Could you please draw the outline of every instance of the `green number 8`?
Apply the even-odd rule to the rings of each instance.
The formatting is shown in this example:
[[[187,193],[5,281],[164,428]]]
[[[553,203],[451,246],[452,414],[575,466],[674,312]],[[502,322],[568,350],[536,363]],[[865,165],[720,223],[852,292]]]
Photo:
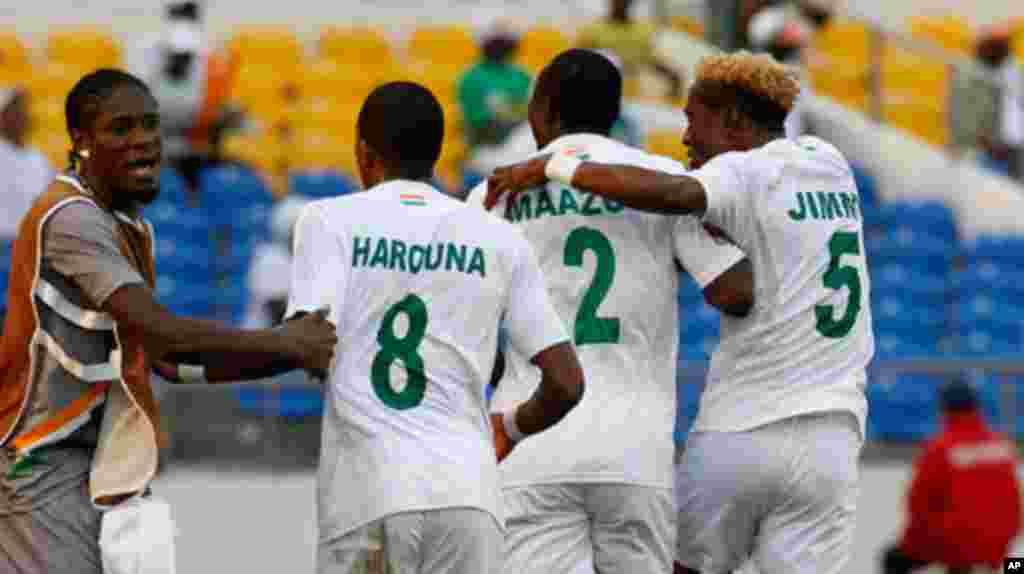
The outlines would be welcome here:
[[[397,410],[405,410],[418,406],[424,398],[426,382],[423,360],[419,352],[419,347],[425,335],[428,318],[426,306],[423,300],[414,294],[410,294],[387,310],[377,337],[380,349],[373,359],[371,370],[371,381],[376,394],[384,404]],[[401,360],[407,372],[407,384],[401,392],[396,392],[391,382],[391,366],[397,360]],[[400,313],[405,313],[409,321],[409,330],[403,338],[396,337],[394,330],[394,323]]]

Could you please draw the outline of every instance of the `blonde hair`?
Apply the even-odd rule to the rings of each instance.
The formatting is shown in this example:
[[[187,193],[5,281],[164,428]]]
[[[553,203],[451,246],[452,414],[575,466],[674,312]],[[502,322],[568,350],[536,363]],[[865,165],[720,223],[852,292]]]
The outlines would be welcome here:
[[[783,116],[791,111],[801,90],[799,81],[796,71],[780,63],[768,55],[743,51],[730,54],[719,54],[708,56],[701,61],[696,70],[696,79],[692,92],[702,99],[704,103],[722,107],[734,103],[722,100],[735,99],[746,94],[747,99],[760,100],[765,103],[769,103],[779,108]],[[759,119],[756,112],[766,110],[745,110],[752,114],[755,121]],[[755,109],[766,106],[755,105]]]

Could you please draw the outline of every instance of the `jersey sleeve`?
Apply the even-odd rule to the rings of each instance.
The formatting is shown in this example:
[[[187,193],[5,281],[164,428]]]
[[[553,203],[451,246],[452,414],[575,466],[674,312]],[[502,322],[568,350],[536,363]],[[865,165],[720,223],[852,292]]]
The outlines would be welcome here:
[[[97,308],[103,305],[119,287],[131,284],[147,285],[143,278],[122,253],[118,245],[115,221],[94,205],[83,202],[73,202],[56,211],[47,223],[44,234],[43,259],[56,271],[75,282]]]
[[[749,188],[761,178],[750,177],[747,173],[751,159],[747,155],[736,153],[727,153],[713,159],[699,169],[688,174],[701,184],[706,194],[707,208],[703,217],[704,221],[719,228],[739,246],[748,246],[753,243],[756,232],[752,210],[753,200],[757,191]]]
[[[300,312],[312,312],[327,305],[331,307],[330,319],[336,326],[341,312],[347,277],[343,241],[336,233],[331,233],[322,213],[314,204],[306,207],[296,224],[293,249],[292,274],[286,318]]]
[[[702,289],[744,258],[744,253],[725,238],[709,231],[698,218],[690,216],[677,217],[673,227],[673,245],[676,258]]]
[[[524,238],[519,237],[518,260],[511,277],[504,325],[510,344],[523,356],[532,358],[542,351],[556,344],[569,341],[569,337],[561,320],[549,298],[540,266],[533,251]]]

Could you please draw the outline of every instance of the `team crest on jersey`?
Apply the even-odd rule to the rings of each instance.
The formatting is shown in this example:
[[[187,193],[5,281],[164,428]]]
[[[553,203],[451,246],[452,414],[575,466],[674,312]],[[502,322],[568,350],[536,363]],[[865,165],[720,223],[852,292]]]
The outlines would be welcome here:
[[[424,195],[416,193],[402,193],[400,196],[400,201],[403,205],[418,206],[424,206],[428,203]]]

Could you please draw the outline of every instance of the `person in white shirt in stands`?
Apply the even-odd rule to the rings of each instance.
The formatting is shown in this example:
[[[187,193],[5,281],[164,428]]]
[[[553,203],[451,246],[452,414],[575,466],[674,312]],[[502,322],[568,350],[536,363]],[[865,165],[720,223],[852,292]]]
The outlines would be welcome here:
[[[673,496],[674,423],[677,401],[676,372],[680,322],[678,303],[679,263],[696,281],[711,304],[740,315],[750,308],[753,284],[748,263],[738,248],[712,237],[695,218],[642,213],[566,185],[553,183],[533,189],[495,211],[521,228],[538,253],[551,296],[561,317],[571,331],[588,379],[588,395],[563,423],[515,451],[501,466],[508,529],[506,574],[570,574],[580,572],[663,574],[671,570],[676,533]],[[601,53],[576,49],[559,54],[540,74],[528,118],[542,153],[572,151],[597,161],[624,163],[685,174],[682,164],[626,146],[608,137],[621,106],[622,78],[614,64]],[[510,408],[532,392],[538,378],[525,353],[509,352],[504,376],[492,401],[497,411]],[[487,183],[471,192],[468,203],[482,206]]]
[[[429,183],[443,143],[443,111],[433,95],[417,83],[395,82],[376,88],[366,100],[357,118],[357,162],[366,192],[310,203],[296,226],[293,278],[287,317],[329,306],[343,341],[328,378],[318,483],[319,548],[317,561],[319,574],[499,574],[502,566],[503,521],[496,461],[505,457],[517,441],[554,425],[577,404],[583,393],[583,374],[562,323],[548,299],[539,266],[528,243],[513,226],[436,190]],[[533,360],[544,378],[536,393],[505,414],[488,415],[484,394],[495,360],[499,321],[503,318],[511,345]]]
[[[1015,178],[1024,178],[1024,77],[1021,73],[1021,62],[1014,57],[1011,44],[1011,32],[1006,26],[999,26],[984,31],[978,44],[977,53],[980,62],[996,74],[1000,83],[999,95],[996,113],[996,122],[991,132],[982,134],[980,143],[986,155],[986,164],[991,168]]]
[[[30,126],[28,108],[28,93],[19,87],[0,87],[0,174],[3,174],[0,187],[0,242],[16,238],[20,220],[27,212],[36,197],[44,191],[53,179],[54,172],[47,159],[37,150],[27,145],[27,139]]]
[[[304,207],[309,203],[309,199],[290,194],[275,205],[271,213],[271,240],[256,247],[253,254],[247,280],[250,296],[244,326],[253,329],[270,327],[280,323],[286,310],[291,278],[293,229]]]
[[[746,318],[722,317],[720,346],[713,356],[707,383],[677,477],[679,544],[677,573],[729,574],[750,556],[761,573],[829,574],[843,572],[851,550],[858,493],[858,458],[864,438],[866,368],[874,353],[869,300],[870,285],[864,253],[860,202],[849,164],[834,146],[816,137],[785,138],[783,123],[801,87],[791,72],[767,55],[738,54],[709,56],[700,65],[685,109],[689,122],[684,138],[696,171],[683,175],[631,166],[595,163],[561,150],[498,171],[490,178],[488,205],[510,192],[552,182],[590,191],[606,201],[657,213],[695,214],[721,229],[753,262],[756,306]]]

